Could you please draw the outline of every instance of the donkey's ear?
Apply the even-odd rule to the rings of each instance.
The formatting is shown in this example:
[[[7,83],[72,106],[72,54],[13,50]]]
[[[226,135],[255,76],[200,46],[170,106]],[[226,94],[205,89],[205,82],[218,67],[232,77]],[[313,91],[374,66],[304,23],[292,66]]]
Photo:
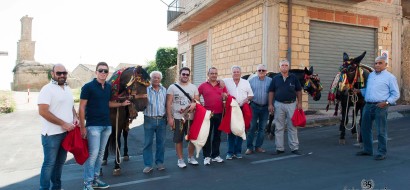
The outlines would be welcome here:
[[[349,61],[349,57],[347,53],[345,51],[343,54],[343,62]]]
[[[313,67],[312,65],[309,70],[310,73],[308,74],[313,74],[313,70],[314,72]]]
[[[354,58],[352,62],[357,64],[361,64],[360,63],[365,56],[366,52],[365,50],[361,55],[355,58]]]
[[[309,74],[309,69],[308,71],[307,67],[304,68],[304,73],[307,74]]]

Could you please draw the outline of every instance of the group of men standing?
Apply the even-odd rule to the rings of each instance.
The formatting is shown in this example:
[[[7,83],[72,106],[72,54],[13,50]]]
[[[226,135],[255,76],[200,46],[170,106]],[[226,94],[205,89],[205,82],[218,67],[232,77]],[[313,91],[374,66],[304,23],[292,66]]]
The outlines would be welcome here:
[[[275,134],[276,154],[281,154],[285,152],[284,139],[284,130],[287,125],[289,147],[292,153],[301,155],[296,127],[292,125],[291,119],[295,109],[302,109],[302,87],[295,75],[289,73],[289,63],[286,59],[279,62],[280,74],[273,78],[267,77],[267,69],[265,65],[259,64],[256,69],[258,75],[248,80],[241,79],[241,69],[238,65],[231,68],[232,78],[218,80],[218,70],[214,67],[209,68],[207,74],[208,80],[197,87],[189,81],[191,73],[190,68],[184,67],[179,70],[179,80],[167,89],[161,85],[162,73],[158,71],[150,72],[151,84],[147,89],[148,105],[144,112],[144,146],[143,150],[144,166],[143,173],[149,173],[153,171],[154,162],[158,171],[165,170],[164,161],[166,126],[170,127],[173,132],[173,140],[178,158],[177,163],[178,167],[185,169],[186,165],[183,156],[183,144],[192,122],[196,105],[202,96],[204,101],[204,107],[213,112],[210,122],[209,134],[203,150],[203,165],[209,165],[213,162],[223,163],[220,152],[221,132],[218,128],[223,117],[224,109],[224,102],[228,95],[233,96],[241,108],[245,104],[250,104],[253,113],[250,128],[247,134],[247,142],[245,154],[262,153],[267,152],[262,148],[264,137],[264,131],[270,114],[274,114],[276,127]],[[106,81],[108,73],[108,65],[101,61],[96,68],[96,78],[83,86],[80,99],[79,117],[75,111],[71,90],[66,84],[67,72],[63,65],[58,64],[53,67],[51,82],[41,89],[38,101],[39,113],[42,117],[43,126],[42,133],[42,141],[44,157],[40,178],[40,189],[61,189],[61,179],[62,167],[66,159],[67,153],[61,146],[62,141],[68,132],[74,129],[78,125],[84,138],[88,140],[89,151],[90,155],[84,166],[84,190],[110,187],[99,179],[99,173],[106,144],[111,131],[111,124],[109,120],[109,107],[129,106],[130,100],[122,103],[110,101],[110,93],[111,87]],[[383,115],[383,121],[377,120],[376,125],[382,125],[382,143],[379,148],[380,155],[375,159],[385,159],[387,132],[386,120],[387,110],[387,104],[395,102],[398,97],[390,98],[389,91],[391,84],[387,84],[382,96],[386,102],[378,104],[366,104],[364,115],[365,119],[370,125],[363,126],[365,131],[364,138],[364,150],[357,155],[373,155],[370,140],[372,136],[368,134],[371,130],[371,123],[367,120],[374,120],[374,113]],[[242,158],[242,138],[230,133],[228,137],[228,149],[225,159]],[[375,60],[381,62],[375,65],[383,68],[377,69],[374,77],[378,78],[378,73],[384,72],[386,78],[394,82],[396,78],[385,71],[385,60]],[[187,162],[192,165],[199,165],[198,161],[193,157],[195,148],[192,143],[188,141],[188,155]],[[153,144],[154,134],[156,141],[156,147],[155,160],[153,154]],[[362,92],[369,102],[369,90]],[[380,102],[379,97],[373,97],[376,101]],[[368,83],[368,89],[374,85]],[[393,83],[393,89],[398,88]],[[384,110],[381,114],[379,108]]]

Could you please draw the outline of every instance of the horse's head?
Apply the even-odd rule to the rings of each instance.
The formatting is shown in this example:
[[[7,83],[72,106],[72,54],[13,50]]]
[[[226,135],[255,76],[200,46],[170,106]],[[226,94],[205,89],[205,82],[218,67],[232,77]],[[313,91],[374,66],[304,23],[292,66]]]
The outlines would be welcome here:
[[[316,101],[320,100],[321,96],[322,86],[320,80],[320,79],[317,74],[313,74],[313,67],[310,67],[309,71],[305,66],[304,73],[304,83],[303,88],[305,92],[306,92]]]
[[[130,67],[125,70],[121,76],[121,86],[120,91],[125,90],[126,90],[128,95],[130,96],[130,100],[133,104],[134,107],[136,111],[141,111],[145,110],[145,109],[148,104],[148,100],[146,96],[147,92],[147,88],[150,84],[149,80],[149,76],[147,72],[141,67],[143,66],[139,66],[135,67]]]
[[[361,60],[363,59],[366,53],[366,51],[364,51],[361,55],[355,58],[349,58],[349,56],[348,54],[344,52],[343,55],[343,63],[340,67],[339,69],[341,73],[351,73],[356,71],[356,70],[360,65]]]

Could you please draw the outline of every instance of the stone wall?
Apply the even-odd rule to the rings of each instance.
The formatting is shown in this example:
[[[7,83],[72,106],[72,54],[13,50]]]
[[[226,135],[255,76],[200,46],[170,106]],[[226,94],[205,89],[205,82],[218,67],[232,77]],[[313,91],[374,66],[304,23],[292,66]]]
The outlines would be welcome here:
[[[215,26],[212,31],[212,47],[211,58],[212,66],[218,68],[218,72],[221,77],[231,77],[231,66],[236,65],[241,66],[243,74],[252,72],[256,70],[255,65],[263,63],[262,62],[262,7],[258,6],[247,11],[240,15]]]
[[[402,82],[401,100],[405,101],[406,103],[410,103],[410,52],[410,19],[404,17],[403,22],[403,30],[402,41],[403,39],[402,48],[402,63],[401,67],[402,79],[403,84]]]
[[[42,87],[46,84],[50,82],[51,75],[50,72],[52,69],[52,65],[45,64],[41,64],[36,62],[31,62],[33,63],[21,63],[16,66],[13,71],[14,73],[14,78],[12,86],[13,91],[27,91],[28,88],[30,88],[30,91],[40,91]]]

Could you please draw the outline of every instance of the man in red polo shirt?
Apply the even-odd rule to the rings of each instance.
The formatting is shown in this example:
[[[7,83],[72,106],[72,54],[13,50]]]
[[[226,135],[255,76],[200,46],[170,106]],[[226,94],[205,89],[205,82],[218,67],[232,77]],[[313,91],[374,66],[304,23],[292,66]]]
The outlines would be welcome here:
[[[220,153],[219,149],[221,140],[220,135],[221,137],[221,131],[218,130],[222,117],[223,107],[223,98],[227,98],[227,91],[226,87],[221,87],[219,80],[217,80],[218,75],[216,67],[211,67],[208,71],[208,80],[200,85],[198,89],[199,93],[199,96],[203,96],[204,100],[204,107],[208,110],[212,111],[213,115],[210,121],[210,128],[209,133],[206,144],[203,147],[204,165],[210,165],[211,161],[220,163],[224,160],[220,157]],[[212,134],[213,134],[213,138],[211,143]]]

